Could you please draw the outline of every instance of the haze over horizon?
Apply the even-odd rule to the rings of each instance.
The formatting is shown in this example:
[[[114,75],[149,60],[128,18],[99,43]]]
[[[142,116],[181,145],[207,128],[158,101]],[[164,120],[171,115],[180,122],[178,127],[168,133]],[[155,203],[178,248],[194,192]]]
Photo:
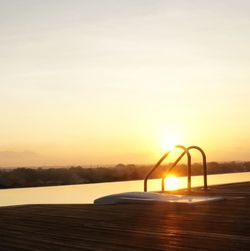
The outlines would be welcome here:
[[[1,0],[0,5],[0,70],[0,111],[2,116],[0,135],[0,166],[14,166],[98,164],[137,163],[144,164],[156,162],[163,151],[162,146],[171,139],[182,145],[200,145],[207,151],[208,161],[250,160],[250,119],[249,115],[250,101],[249,95],[250,91],[250,2],[241,0],[237,1],[227,0],[212,1],[184,0],[170,1],[128,0],[124,1],[110,0],[103,1],[67,0],[37,1],[32,0],[12,1]]]

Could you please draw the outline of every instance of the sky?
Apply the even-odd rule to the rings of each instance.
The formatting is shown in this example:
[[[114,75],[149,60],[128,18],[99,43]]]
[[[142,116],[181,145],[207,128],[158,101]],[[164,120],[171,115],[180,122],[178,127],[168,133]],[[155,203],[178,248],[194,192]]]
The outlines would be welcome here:
[[[150,164],[156,162],[163,152],[169,141],[185,145],[200,145],[207,153],[208,161],[217,161],[250,160],[250,97],[250,2],[246,0],[188,0],[122,0],[21,0],[0,0],[0,112],[1,116],[0,137],[0,166],[81,165],[105,165],[121,163]]]

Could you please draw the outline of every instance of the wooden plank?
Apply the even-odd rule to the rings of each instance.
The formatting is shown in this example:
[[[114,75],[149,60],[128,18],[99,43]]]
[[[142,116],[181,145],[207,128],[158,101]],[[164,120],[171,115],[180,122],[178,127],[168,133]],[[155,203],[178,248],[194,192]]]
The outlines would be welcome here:
[[[138,204],[106,205],[35,205],[4,207],[0,209],[0,250],[249,250],[250,240],[250,182],[246,183],[216,186],[209,191],[209,195],[215,195],[225,196],[225,200],[216,202],[193,205],[160,204],[156,203],[144,205]],[[197,189],[192,194],[204,194],[204,192]],[[187,193],[183,190],[177,192],[183,194]]]

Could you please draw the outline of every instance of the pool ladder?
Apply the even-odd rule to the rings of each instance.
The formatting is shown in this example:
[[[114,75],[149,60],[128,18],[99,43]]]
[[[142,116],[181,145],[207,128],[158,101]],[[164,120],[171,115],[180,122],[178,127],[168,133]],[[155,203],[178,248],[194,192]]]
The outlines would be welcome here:
[[[201,153],[203,162],[203,172],[204,186],[204,190],[208,190],[207,179],[207,166],[206,155],[205,153],[200,147],[196,146],[191,146],[187,148],[181,145],[177,145],[171,150],[166,152],[155,165],[147,174],[144,179],[144,192],[147,192],[147,182],[150,176],[161,164],[169,155],[174,149],[181,149],[184,151],[183,152],[176,160],[171,166],[168,171],[168,173],[176,166],[185,155],[187,155],[187,188],[188,192],[191,192],[191,174],[192,176],[191,169],[191,157],[190,150],[197,150]],[[165,181],[165,176],[161,179],[162,192],[166,191],[165,190],[165,184],[164,179]]]

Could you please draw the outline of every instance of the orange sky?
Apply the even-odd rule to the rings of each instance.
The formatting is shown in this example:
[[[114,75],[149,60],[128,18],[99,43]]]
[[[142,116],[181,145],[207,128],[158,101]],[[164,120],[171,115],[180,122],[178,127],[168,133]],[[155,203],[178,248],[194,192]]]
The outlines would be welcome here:
[[[134,0],[118,1],[113,0],[101,1],[58,1],[20,1],[0,2],[0,46],[1,50],[0,65],[0,113],[2,117],[0,135],[0,166],[37,165],[103,164],[128,163],[153,163],[159,158],[163,151],[162,145],[171,140],[184,145],[197,144],[207,150],[208,160],[224,161],[235,160],[250,160],[250,120],[249,115],[250,71],[250,1],[165,1],[161,0],[151,1]]]

